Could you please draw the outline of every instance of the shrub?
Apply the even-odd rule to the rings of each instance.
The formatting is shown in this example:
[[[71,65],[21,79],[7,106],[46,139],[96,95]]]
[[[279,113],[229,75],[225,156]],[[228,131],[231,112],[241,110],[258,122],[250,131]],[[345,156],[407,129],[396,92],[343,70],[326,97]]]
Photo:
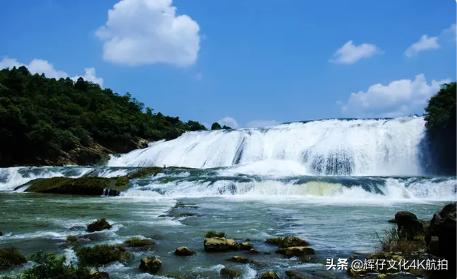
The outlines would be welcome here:
[[[26,259],[20,252],[17,248],[11,247],[7,247],[9,248],[4,248],[0,249],[0,270],[3,270],[8,269],[12,267],[20,265],[27,262]]]
[[[126,251],[125,248],[119,245],[97,245],[93,247],[84,247],[77,250],[76,253],[80,263],[83,266],[99,266],[107,264],[115,261],[124,262],[128,261],[131,257],[131,254]]]

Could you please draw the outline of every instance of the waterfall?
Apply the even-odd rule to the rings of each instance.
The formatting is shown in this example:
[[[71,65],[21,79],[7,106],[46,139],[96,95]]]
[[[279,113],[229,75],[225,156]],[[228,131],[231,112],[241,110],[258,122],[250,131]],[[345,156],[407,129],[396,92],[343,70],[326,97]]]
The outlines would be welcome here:
[[[111,157],[107,166],[131,167],[148,166],[174,166],[198,168],[213,168],[226,167],[242,169],[244,173],[261,174],[289,173],[293,175],[338,175],[383,176],[408,175],[423,175],[421,143],[425,136],[425,122],[422,116],[390,119],[335,119],[285,124],[266,128],[189,132],[173,140],[150,143],[148,148],[136,150],[129,153]]]

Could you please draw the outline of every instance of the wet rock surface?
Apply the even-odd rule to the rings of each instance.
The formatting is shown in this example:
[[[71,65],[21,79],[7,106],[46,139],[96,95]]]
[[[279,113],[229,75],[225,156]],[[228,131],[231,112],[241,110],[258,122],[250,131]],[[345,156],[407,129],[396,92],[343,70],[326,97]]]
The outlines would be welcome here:
[[[149,256],[147,257],[143,257],[140,262],[139,269],[145,272],[151,273],[152,274],[156,274],[160,269],[162,265],[162,262],[159,257],[155,256]]]
[[[87,232],[93,232],[105,230],[111,229],[112,227],[105,218],[101,218],[87,225]]]

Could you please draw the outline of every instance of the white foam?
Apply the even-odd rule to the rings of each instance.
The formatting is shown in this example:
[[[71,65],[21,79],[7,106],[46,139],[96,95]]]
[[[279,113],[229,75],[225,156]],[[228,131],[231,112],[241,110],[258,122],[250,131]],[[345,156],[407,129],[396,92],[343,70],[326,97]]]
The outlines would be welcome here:
[[[235,167],[231,172],[238,173],[292,175],[360,175],[369,176],[378,175],[382,176],[395,175],[418,175],[422,173],[420,164],[421,150],[420,144],[424,137],[424,119],[420,116],[387,120],[326,120],[286,124],[264,129],[245,129],[225,131],[207,131],[186,133],[174,140],[153,142],[147,148],[134,151],[109,159],[108,166],[178,166],[198,168]]]

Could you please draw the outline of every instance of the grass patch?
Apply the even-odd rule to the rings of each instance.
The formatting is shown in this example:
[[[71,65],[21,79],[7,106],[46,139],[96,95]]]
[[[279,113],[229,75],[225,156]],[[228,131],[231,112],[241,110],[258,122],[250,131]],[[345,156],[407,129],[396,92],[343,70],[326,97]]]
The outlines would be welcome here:
[[[13,247],[7,247],[9,248],[4,248],[0,249],[0,270],[4,270],[23,264],[27,262],[26,258],[22,255],[18,249]]]
[[[124,244],[126,247],[137,248],[147,248],[152,246],[155,244],[153,240],[149,239],[134,237],[125,241]]]
[[[396,228],[391,228],[390,230],[386,230],[382,236],[376,233],[379,243],[379,249],[384,252],[399,252],[408,254],[410,253],[419,251],[425,249],[425,241],[422,239],[411,240],[407,240],[403,238],[401,238]]]
[[[125,248],[119,245],[97,245],[93,247],[84,247],[77,250],[76,253],[80,263],[83,266],[101,266],[115,261],[124,262],[128,261],[131,257],[131,254],[125,250]]]

